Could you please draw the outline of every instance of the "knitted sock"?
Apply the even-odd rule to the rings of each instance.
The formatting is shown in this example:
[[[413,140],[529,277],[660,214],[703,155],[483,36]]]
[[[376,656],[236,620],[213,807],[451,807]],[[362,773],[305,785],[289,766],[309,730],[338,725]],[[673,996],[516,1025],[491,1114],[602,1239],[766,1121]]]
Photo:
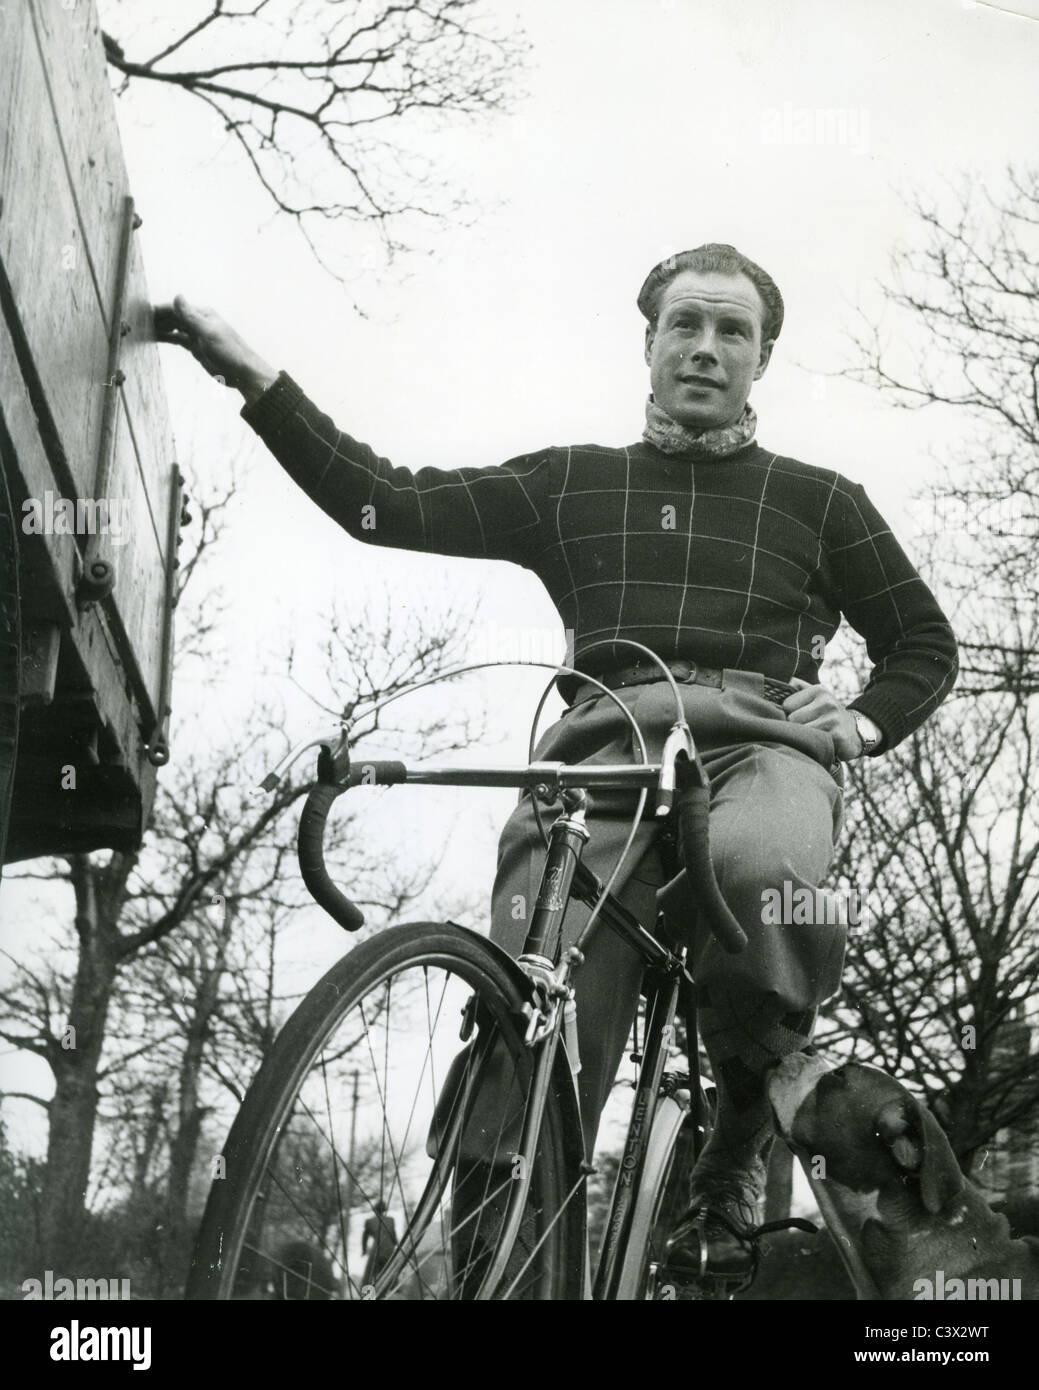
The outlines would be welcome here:
[[[730,1005],[719,1008],[701,1006],[698,1012],[698,1023],[717,1088],[718,1107],[714,1130],[697,1167],[750,1168],[758,1156],[764,1158],[774,1136],[772,1113],[766,1092],[767,1072],[786,1055],[802,1050],[811,1038],[817,1011],[777,1015],[773,1002],[768,1000],[751,1010],[744,1000],[738,1010]]]

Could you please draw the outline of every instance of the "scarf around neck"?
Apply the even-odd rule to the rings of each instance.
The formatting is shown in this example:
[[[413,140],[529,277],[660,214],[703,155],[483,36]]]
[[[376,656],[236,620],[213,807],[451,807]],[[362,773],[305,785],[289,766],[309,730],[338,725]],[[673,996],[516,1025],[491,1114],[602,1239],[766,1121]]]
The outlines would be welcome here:
[[[646,406],[646,426],[642,437],[664,453],[694,458],[723,458],[753,443],[757,422],[756,412],[748,403],[739,419],[730,425],[694,432],[676,421],[658,406],[650,394]]]

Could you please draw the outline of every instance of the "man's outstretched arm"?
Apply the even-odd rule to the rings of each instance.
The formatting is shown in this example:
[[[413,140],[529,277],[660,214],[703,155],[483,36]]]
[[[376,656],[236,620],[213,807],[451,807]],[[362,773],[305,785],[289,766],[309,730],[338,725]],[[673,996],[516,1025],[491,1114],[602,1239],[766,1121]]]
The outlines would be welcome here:
[[[522,564],[539,548],[542,517],[547,510],[550,453],[522,456],[500,467],[409,470],[395,467],[337,427],[284,372],[277,372],[214,312],[190,306],[179,296],[172,305],[155,311],[158,338],[185,347],[210,374],[241,392],[246,402],[241,413],[298,485],[335,521],[360,541],[450,555],[507,559]]]

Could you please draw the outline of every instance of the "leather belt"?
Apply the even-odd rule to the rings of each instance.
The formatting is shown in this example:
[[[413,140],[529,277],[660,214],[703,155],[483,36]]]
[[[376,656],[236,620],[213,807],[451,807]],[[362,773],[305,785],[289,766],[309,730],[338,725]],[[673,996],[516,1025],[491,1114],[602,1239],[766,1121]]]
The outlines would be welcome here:
[[[598,679],[611,690],[655,682],[663,679],[659,666],[652,663],[638,664],[597,675]],[[676,660],[664,663],[679,684],[695,684],[721,689],[723,685],[723,671],[686,660]],[[763,697],[777,706],[782,706],[784,700],[795,691],[794,685],[762,675],[764,684]],[[597,687],[584,682],[577,688],[571,707],[602,694]]]

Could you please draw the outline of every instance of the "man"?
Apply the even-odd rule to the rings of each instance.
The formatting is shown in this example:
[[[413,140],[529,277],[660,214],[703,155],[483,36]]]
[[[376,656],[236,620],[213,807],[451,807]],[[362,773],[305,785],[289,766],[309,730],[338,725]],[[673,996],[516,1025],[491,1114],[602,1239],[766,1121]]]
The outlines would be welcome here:
[[[362,1233],[361,1250],[367,1257],[361,1282],[362,1287],[373,1284],[396,1248],[397,1236],[394,1218],[389,1214],[386,1201],[380,1198],[375,1201],[373,1213],[365,1220]]]
[[[839,989],[845,936],[834,924],[774,925],[761,906],[779,888],[818,887],[829,870],[842,817],[842,761],[888,751],[933,713],[955,683],[956,641],[946,617],[860,486],[833,471],[777,456],[757,444],[749,390],[766,369],[785,314],[780,292],[766,272],[730,246],[711,244],[670,258],[653,269],[639,292],[651,386],[643,440],[624,449],[586,446],[543,449],[494,468],[408,471],[394,467],[336,428],[284,373],[277,373],[216,316],[179,300],[157,318],[161,336],[185,346],[247,399],[242,413],[290,474],[356,540],[449,554],[513,560],[539,575],[575,639],[575,665],[601,677],[633,712],[656,758],[675,716],[670,688],[621,638],[639,642],[667,660],[680,684],[684,710],[711,780],[711,851],[721,889],[750,940],[741,956],[727,956],[698,920],[687,923],[700,1026],[718,1089],[717,1126],[694,1175],[689,1215],[673,1241],[669,1269],[699,1268],[703,1232],[712,1271],[740,1272],[750,1261],[744,1234],[755,1225],[772,1125],[763,1080],[770,1066],[809,1043],[818,1006]],[[588,1152],[625,1044],[638,993],[639,965],[624,944],[602,931],[578,975],[582,1108]],[[628,724],[610,699],[574,678],[559,685],[571,707],[536,750],[541,760],[624,762],[634,757]],[[492,906],[492,937],[516,955],[524,938],[543,857],[528,798],[522,798],[503,832]],[[866,641],[873,668],[866,690],[846,708],[819,682],[819,664],[843,614]],[[656,891],[671,876],[651,822],[642,825],[615,891],[644,920],[653,920]],[[589,813],[589,867],[606,879],[627,833],[630,807],[599,797]],[[578,935],[584,914],[568,913],[567,933]]]

